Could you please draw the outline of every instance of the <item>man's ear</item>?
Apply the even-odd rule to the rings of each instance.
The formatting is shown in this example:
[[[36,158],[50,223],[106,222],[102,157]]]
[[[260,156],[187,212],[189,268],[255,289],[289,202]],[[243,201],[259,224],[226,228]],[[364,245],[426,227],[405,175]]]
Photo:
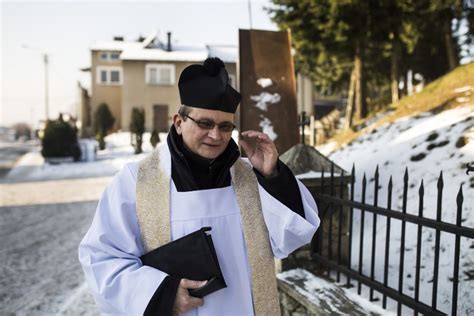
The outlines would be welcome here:
[[[182,118],[179,114],[175,114],[173,117],[173,125],[174,125],[178,135],[181,135],[182,132],[181,127],[182,122],[183,122]]]

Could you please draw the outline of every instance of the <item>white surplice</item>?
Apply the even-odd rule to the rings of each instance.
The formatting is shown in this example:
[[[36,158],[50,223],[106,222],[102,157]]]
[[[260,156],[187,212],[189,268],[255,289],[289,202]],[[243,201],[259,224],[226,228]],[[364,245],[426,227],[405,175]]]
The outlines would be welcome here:
[[[102,314],[107,315],[142,315],[149,301],[167,274],[151,267],[143,266],[139,258],[144,252],[135,208],[138,163],[134,162],[126,165],[114,178],[101,197],[91,227],[83,239],[79,247],[79,259],[83,267],[89,287]],[[204,297],[204,305],[183,315],[188,316],[207,315],[211,316],[226,315],[253,315],[251,287],[251,272],[246,252],[240,214],[233,186],[222,188],[183,192],[178,192],[171,180],[171,236],[174,240],[206,226],[213,227],[211,232],[219,263],[228,287]],[[276,258],[283,258],[296,249],[310,242],[320,222],[315,201],[304,185],[297,180],[301,195],[305,214],[304,219],[269,194],[262,186],[258,186],[265,222],[269,232],[270,241],[273,253]],[[171,174],[171,158],[167,146],[161,146],[167,151],[161,165],[170,177]]]

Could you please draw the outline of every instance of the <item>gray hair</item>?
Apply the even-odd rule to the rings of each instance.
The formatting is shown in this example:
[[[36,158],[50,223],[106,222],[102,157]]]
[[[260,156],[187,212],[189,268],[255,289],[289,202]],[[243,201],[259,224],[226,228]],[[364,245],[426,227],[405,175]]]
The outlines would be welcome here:
[[[185,105],[181,105],[178,111],[178,114],[182,116],[187,116],[191,112],[191,108]]]

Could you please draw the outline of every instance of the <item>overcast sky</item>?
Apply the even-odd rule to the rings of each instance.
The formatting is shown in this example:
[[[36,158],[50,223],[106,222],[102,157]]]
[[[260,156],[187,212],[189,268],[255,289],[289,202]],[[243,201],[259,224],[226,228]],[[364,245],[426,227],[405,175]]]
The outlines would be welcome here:
[[[238,44],[238,28],[249,29],[249,12],[247,0],[233,1],[226,0],[214,1],[104,1],[8,1],[0,0],[1,39],[0,126],[22,121],[32,124],[44,117],[45,91],[43,52],[48,53],[50,62],[49,73],[50,117],[56,117],[59,112],[77,113],[78,99],[77,80],[81,74],[79,69],[90,65],[90,45],[96,41],[111,40],[114,35],[125,36],[126,40],[135,40],[140,34],[145,36],[155,30],[159,30],[161,39],[165,40],[166,31],[172,31],[173,41],[183,44]],[[259,0],[251,0],[253,29],[277,30],[263,7],[271,5],[269,1]],[[24,44],[30,48],[23,48]]]

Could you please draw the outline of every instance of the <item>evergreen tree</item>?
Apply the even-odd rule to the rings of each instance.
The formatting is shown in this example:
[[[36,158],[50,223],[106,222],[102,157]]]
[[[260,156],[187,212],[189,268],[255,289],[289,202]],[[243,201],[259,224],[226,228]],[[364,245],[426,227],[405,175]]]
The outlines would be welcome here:
[[[291,28],[293,45],[297,52],[295,59],[296,69],[310,75],[320,93],[325,94],[340,93],[347,89],[348,103],[346,110],[347,121],[350,126],[353,115],[357,119],[364,118],[368,111],[366,99],[380,97],[387,93],[391,94],[393,103],[399,99],[398,82],[401,76],[409,70],[422,74],[426,81],[431,81],[444,74],[458,64],[460,52],[459,38],[463,38],[465,43],[471,43],[473,39],[473,26],[474,16],[472,8],[468,8],[466,2],[459,0],[388,0],[384,1],[368,0],[273,0],[274,5],[268,9],[274,22],[282,29]],[[469,24],[467,30],[463,34],[459,34],[461,20]]]
[[[102,102],[98,107],[94,114],[94,118],[93,123],[94,132],[99,143],[100,150],[105,149],[105,137],[113,126],[115,122],[115,119],[112,114],[107,104]]]
[[[41,153],[43,157],[47,158],[52,157],[73,157],[75,161],[79,161],[81,153],[77,136],[77,128],[69,122],[64,121],[62,115],[60,114],[58,120],[48,120],[45,128],[43,137],[41,141],[42,145]]]
[[[150,141],[150,142],[153,148],[156,148],[157,145],[160,141],[160,139],[158,131],[155,129],[154,128],[151,134]]]
[[[145,131],[145,113],[143,109],[133,108],[132,113],[131,120],[129,128],[132,135],[132,144],[135,148],[135,154],[138,154],[142,152],[143,135]]]

